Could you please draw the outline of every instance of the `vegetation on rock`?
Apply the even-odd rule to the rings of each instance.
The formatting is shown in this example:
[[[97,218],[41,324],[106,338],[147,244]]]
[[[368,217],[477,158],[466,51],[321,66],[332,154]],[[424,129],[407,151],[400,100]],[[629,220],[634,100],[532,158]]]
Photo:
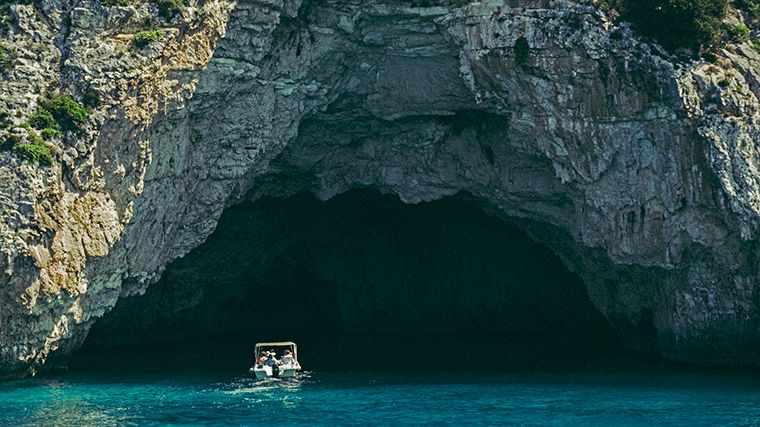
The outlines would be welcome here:
[[[7,149],[11,149],[17,144],[23,143],[24,138],[23,135],[15,134],[8,134],[1,140],[0,144],[0,148]]]
[[[40,107],[30,120],[34,127],[43,130],[47,128],[56,128],[49,119],[52,117],[60,130],[65,131],[71,130],[78,131],[88,118],[89,114],[88,110],[69,96],[60,96],[42,102]]]
[[[728,0],[611,0],[613,8],[619,10],[623,18],[630,21],[641,33],[654,39],[667,49],[688,48],[698,49],[717,45],[723,37],[723,27],[722,22],[728,10]]]
[[[157,7],[159,12],[159,16],[165,19],[171,19],[178,15],[182,14],[186,6],[185,0],[156,0],[155,3]]]
[[[154,42],[158,41],[164,37],[165,33],[164,31],[159,29],[151,30],[139,31],[134,34],[134,43],[137,47],[142,48],[147,46]]]
[[[85,90],[82,97],[82,101],[83,105],[87,108],[95,108],[101,105],[101,94],[96,90],[92,88]]]
[[[745,13],[746,20],[749,27],[754,28],[760,27],[760,0],[735,0],[735,4]]]
[[[14,68],[16,60],[15,56],[15,49],[8,47],[4,42],[0,41],[0,74],[11,70]]]
[[[150,0],[157,7],[159,16],[164,19],[171,19],[183,13],[186,6],[185,0]],[[136,0],[100,0],[104,6],[119,6],[124,7],[129,6],[136,2]]]
[[[745,42],[749,40],[750,32],[749,28],[744,24],[737,24],[727,28],[727,33],[730,38],[735,41],[740,42]]]
[[[21,158],[28,161],[39,164],[48,166],[53,164],[53,157],[50,145],[45,142],[45,139],[49,140],[62,134],[61,128],[54,115],[50,110],[40,108],[36,113],[30,116],[29,120],[21,124],[20,127],[26,130],[26,135],[15,133],[8,134],[1,140],[0,147],[11,151]],[[10,119],[10,114],[4,110],[0,110],[0,129],[6,129],[11,127],[13,123]],[[42,136],[35,129],[40,129]]]
[[[62,136],[62,132],[60,128],[50,127],[49,128],[45,128],[40,131],[41,135],[42,135],[43,139],[48,140],[55,138],[61,137]]]
[[[30,130],[26,137],[19,134],[11,134],[6,136],[0,146],[5,149],[9,149],[22,159],[35,163],[48,166],[53,165],[53,155],[50,146],[46,144],[38,134],[34,131]]]
[[[727,16],[731,2],[727,0],[598,0],[597,5],[606,12],[616,11],[622,19],[632,22],[633,27],[646,36],[650,37],[669,50],[684,48],[707,50],[719,47],[729,41],[749,41],[750,27],[756,27],[760,18],[760,0],[735,0],[733,4],[743,12],[749,27],[743,24],[735,25],[726,25],[723,21]]]
[[[12,125],[12,121],[10,119],[10,115],[6,110],[0,109],[0,130],[5,129],[11,126]]]
[[[88,111],[69,96],[58,97],[43,101],[37,111],[29,117],[29,120],[21,125],[28,130],[30,134],[40,138],[33,129],[39,130],[42,139],[49,141],[52,139],[61,137],[64,130],[79,130],[81,126],[87,119],[89,115]]]
[[[29,117],[29,124],[33,127],[40,130],[48,128],[56,128],[60,129],[60,127],[50,111],[46,109],[37,109],[39,110]]]
[[[49,166],[53,164],[53,156],[48,146],[37,136],[32,142],[28,142],[17,144],[13,147],[13,151],[21,158],[28,161],[39,164]]]

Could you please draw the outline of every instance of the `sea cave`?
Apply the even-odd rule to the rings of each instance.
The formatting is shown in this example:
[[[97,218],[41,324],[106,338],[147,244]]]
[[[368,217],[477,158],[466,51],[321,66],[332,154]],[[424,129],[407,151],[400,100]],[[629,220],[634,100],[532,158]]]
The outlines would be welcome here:
[[[215,361],[229,362],[226,352],[244,363],[254,341],[294,339],[306,346],[302,357],[306,364],[329,370],[336,353],[362,355],[351,359],[367,369],[410,368],[388,360],[407,354],[425,354],[427,367],[440,369],[473,352],[488,356],[492,363],[472,369],[504,369],[517,362],[516,370],[532,366],[564,367],[599,359],[591,355],[600,351],[607,355],[620,353],[622,346],[610,324],[590,302],[584,283],[550,249],[533,240],[510,219],[500,217],[469,194],[461,194],[430,202],[404,204],[395,196],[368,189],[354,189],[324,201],[303,192],[286,198],[266,197],[236,204],[225,211],[215,232],[200,246],[168,266],[161,279],[142,295],[121,299],[114,309],[95,324],[77,357],[89,365],[98,359],[114,363],[106,354],[128,354],[128,365],[138,358],[152,363],[164,356],[174,367],[210,356]]]

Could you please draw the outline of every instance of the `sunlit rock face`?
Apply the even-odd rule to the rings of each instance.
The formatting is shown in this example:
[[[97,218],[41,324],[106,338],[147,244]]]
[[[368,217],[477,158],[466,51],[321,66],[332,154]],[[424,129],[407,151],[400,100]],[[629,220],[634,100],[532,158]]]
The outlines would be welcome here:
[[[121,346],[196,340],[226,335],[244,342],[271,340],[282,336],[314,342],[341,336],[383,336],[400,340],[434,337],[449,344],[466,337],[574,337],[612,337],[611,327],[589,301],[583,282],[551,252],[502,219],[487,216],[481,207],[461,197],[416,205],[404,205],[396,198],[365,190],[354,190],[323,203],[306,195],[241,203],[227,210],[209,239],[183,258],[169,265],[161,280],[150,287],[144,295],[124,299],[94,327],[88,338],[88,348]]]
[[[52,352],[64,357],[81,344],[92,324],[124,297],[145,293],[169,264],[200,245],[213,231],[224,210],[242,201],[309,192],[324,200],[356,187],[372,188],[411,204],[465,193],[554,251],[585,283],[589,298],[631,348],[658,352],[675,360],[733,364],[757,364],[759,339],[757,290],[758,162],[758,54],[744,44],[722,51],[720,66],[705,63],[675,64],[661,50],[638,39],[625,25],[611,25],[589,1],[519,0],[505,4],[465,2],[328,1],[248,1],[191,3],[186,14],[171,21],[165,38],[148,50],[133,52],[130,35],[155,12],[147,5],[135,8],[105,8],[93,0],[73,8],[65,1],[48,1],[38,15],[28,4],[12,8],[20,18],[11,38],[24,59],[0,89],[2,107],[31,115],[47,84],[78,96],[89,85],[104,95],[82,134],[65,136],[53,168],[35,168],[4,151],[0,155],[0,202],[6,215],[0,217],[0,371],[10,374],[41,366]],[[528,56],[517,57],[514,46],[523,37],[529,47]],[[251,239],[252,250],[263,253],[268,247]]]

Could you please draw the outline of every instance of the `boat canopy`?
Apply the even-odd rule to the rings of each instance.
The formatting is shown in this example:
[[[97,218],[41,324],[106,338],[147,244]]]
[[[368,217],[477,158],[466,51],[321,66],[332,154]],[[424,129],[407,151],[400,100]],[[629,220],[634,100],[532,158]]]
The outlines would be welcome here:
[[[288,341],[286,342],[264,342],[256,344],[255,348],[256,358],[260,357],[259,349],[263,348],[282,347],[288,347],[292,350],[294,359],[298,361],[297,354],[297,345],[293,342]]]
[[[297,345],[293,342],[261,342],[263,343],[258,343],[257,342],[256,347],[269,347],[288,346],[293,346]]]

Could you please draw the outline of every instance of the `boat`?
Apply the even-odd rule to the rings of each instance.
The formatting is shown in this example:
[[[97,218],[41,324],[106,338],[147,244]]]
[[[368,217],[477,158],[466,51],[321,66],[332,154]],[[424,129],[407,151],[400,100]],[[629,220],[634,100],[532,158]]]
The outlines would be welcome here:
[[[257,379],[264,379],[272,377],[287,378],[295,377],[297,373],[301,368],[297,356],[297,345],[293,342],[264,342],[255,344],[255,365],[248,370],[255,375]],[[281,354],[286,350],[291,351],[293,363],[281,364],[274,367],[258,363],[259,359],[268,352],[273,351],[277,354]]]

